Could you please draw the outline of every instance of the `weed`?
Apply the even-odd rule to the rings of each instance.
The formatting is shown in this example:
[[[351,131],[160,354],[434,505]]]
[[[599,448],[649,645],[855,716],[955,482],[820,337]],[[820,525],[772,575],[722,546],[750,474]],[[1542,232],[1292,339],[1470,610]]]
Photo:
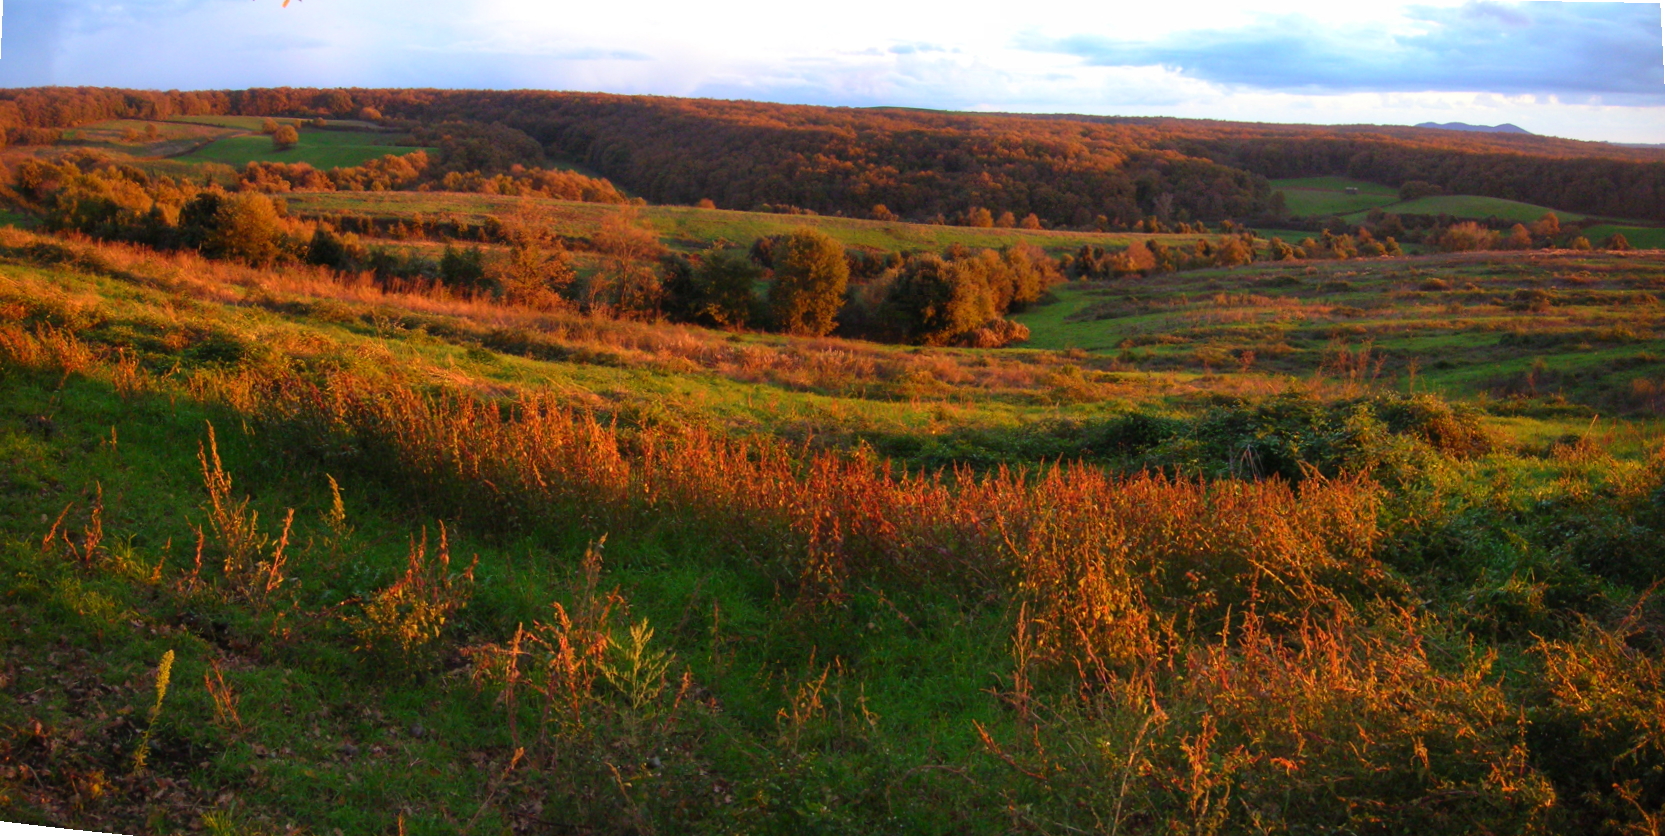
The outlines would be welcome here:
[[[175,655],[174,651],[170,649],[163,654],[156,672],[155,681],[156,700],[149,711],[147,726],[134,753],[132,770],[134,774],[141,774],[145,772],[154,730],[160,718],[163,705],[169,687]]]

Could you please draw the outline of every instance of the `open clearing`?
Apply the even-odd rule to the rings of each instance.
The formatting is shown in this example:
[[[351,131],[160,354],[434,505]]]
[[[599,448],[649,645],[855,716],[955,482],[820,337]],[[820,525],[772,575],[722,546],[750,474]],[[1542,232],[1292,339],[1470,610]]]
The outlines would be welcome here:
[[[408,136],[358,131],[339,131],[304,127],[299,130],[300,142],[291,149],[276,150],[269,136],[259,135],[229,137],[177,158],[181,162],[195,163],[200,162],[225,164],[240,167],[254,161],[296,163],[307,163],[319,169],[356,166],[387,155],[402,155],[421,150],[435,150],[407,145]]]
[[[1285,193],[1287,210],[1292,214],[1301,217],[1325,217],[1347,214],[1398,202],[1397,190],[1378,184],[1338,177],[1315,177],[1270,180],[1273,188]],[[1348,188],[1356,189],[1358,194],[1347,194]]]
[[[1441,195],[1394,203],[1381,207],[1384,211],[1402,214],[1448,215],[1461,218],[1478,218],[1496,217],[1523,223],[1530,223],[1551,212],[1564,221],[1581,220],[1587,216],[1573,212],[1567,212],[1507,199],[1467,195]],[[1365,219],[1365,212],[1355,212],[1345,218],[1356,223]]]

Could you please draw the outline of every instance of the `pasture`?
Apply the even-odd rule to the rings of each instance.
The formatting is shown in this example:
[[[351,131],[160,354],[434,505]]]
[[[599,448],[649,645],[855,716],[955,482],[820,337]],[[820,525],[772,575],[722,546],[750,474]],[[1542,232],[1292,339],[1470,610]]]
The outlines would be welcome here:
[[[1469,195],[1441,195],[1420,198],[1410,201],[1396,202],[1380,207],[1385,211],[1401,214],[1448,215],[1453,217],[1477,219],[1495,217],[1527,224],[1537,220],[1547,213],[1552,212],[1563,221],[1575,221],[1585,219],[1585,215],[1506,199]],[[1366,212],[1354,212],[1344,217],[1351,222],[1363,222]]]
[[[621,211],[634,211],[672,250],[696,251],[719,241],[745,245],[762,236],[784,233],[802,225],[818,229],[851,247],[893,251],[939,251],[957,243],[968,247],[997,248],[1016,243],[1035,245],[1055,256],[1076,251],[1085,244],[1118,249],[1137,239],[1158,239],[1173,244],[1188,244],[1217,234],[1158,234],[985,228],[879,221],[829,216],[789,215],[674,206],[645,206],[629,210],[609,205],[467,193],[423,192],[296,192],[284,196],[292,212],[307,217],[355,214],[386,221],[453,219],[478,224],[490,217],[512,214],[525,205],[537,206],[558,234],[572,238],[589,238],[606,218]]]
[[[1327,217],[1353,213],[1398,202],[1397,189],[1344,177],[1312,177],[1270,180],[1272,188],[1285,193],[1287,210],[1293,215],[1300,217]],[[1346,194],[1348,188],[1356,189],[1358,194]]]
[[[256,134],[224,138],[175,159],[185,163],[216,163],[240,167],[254,161],[307,163],[321,170],[340,167],[353,167],[389,154],[400,155],[428,149],[408,145],[409,136],[359,131],[339,131],[302,127],[299,131],[300,142],[290,149],[277,150],[268,136]]]

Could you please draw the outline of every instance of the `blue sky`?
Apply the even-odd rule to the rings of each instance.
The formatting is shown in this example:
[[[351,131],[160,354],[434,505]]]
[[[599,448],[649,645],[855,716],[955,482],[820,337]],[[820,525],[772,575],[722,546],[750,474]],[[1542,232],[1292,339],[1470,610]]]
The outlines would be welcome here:
[[[277,0],[4,0],[0,86],[52,84],[191,89],[261,86],[406,86],[573,89],[842,105],[1201,117],[1252,121],[1407,124],[1424,121],[1512,122],[1540,134],[1630,142],[1665,142],[1665,74],[1659,3],[1498,2],[1465,0],[1339,4],[1331,0],[1251,0],[1247,2],[1085,3],[1074,0],[974,0],[953,4],[844,0],[798,12],[775,0],[605,2],[546,0],[296,0],[284,9]]]

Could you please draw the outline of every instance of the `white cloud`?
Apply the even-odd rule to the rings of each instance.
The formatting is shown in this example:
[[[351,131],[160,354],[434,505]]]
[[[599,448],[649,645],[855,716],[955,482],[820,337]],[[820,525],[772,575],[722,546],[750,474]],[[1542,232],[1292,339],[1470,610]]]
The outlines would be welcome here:
[[[1453,44],[1428,40],[1478,27],[1511,33],[1532,15],[1521,4],[1435,0],[1358,4],[1313,0],[1106,5],[1075,0],[972,0],[954,5],[855,0],[797,10],[770,0],[583,3],[523,0],[299,0],[282,9],[279,0],[9,0],[9,49],[0,60],[0,84],[53,83],[168,88],[321,86],[527,87],[763,99],[804,103],[1202,117],[1264,121],[1412,123],[1422,121],[1515,122],[1533,131],[1625,141],[1665,141],[1659,107],[1634,107],[1635,91],[1588,90],[1601,100],[1568,105],[1566,90],[1530,88],[1531,73],[1509,65],[1507,48],[1437,84],[1354,92],[1333,82],[1303,91],[1267,79],[1326,78],[1322,67],[1207,64],[1207,54],[1184,56],[1186,44],[1215,32],[1216,43],[1248,44],[1273,21],[1308,20],[1311,34],[1342,51],[1366,51],[1370,40],[1432,43],[1434,53]],[[1599,81],[1612,50],[1580,52],[1582,78]],[[1069,38],[1123,51],[1137,59],[1117,62],[1086,48],[1057,50]],[[44,38],[31,67],[13,61],[18,40]],[[1486,82],[1484,69],[1517,83]],[[1520,59],[1542,63],[1543,49]]]

